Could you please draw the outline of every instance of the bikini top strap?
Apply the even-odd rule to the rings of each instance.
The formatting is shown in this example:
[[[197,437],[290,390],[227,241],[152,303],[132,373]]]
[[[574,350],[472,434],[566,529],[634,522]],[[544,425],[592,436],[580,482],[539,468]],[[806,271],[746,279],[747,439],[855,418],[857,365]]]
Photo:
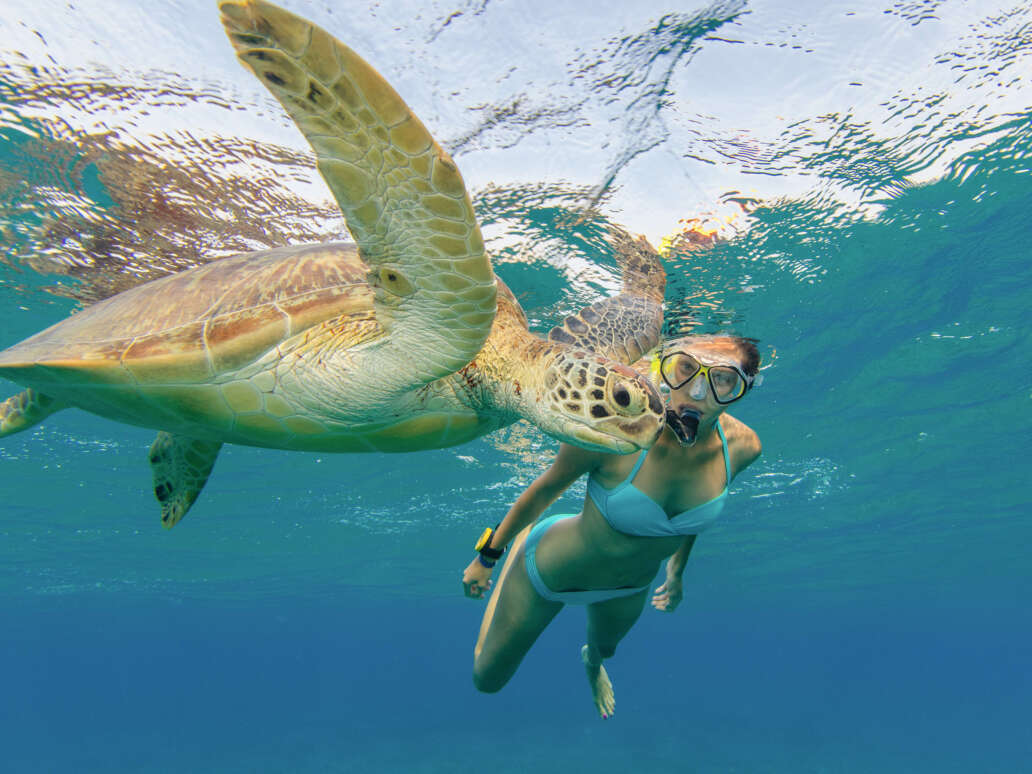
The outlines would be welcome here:
[[[729,456],[728,444],[723,430],[718,418],[716,425],[718,433],[722,442],[722,447],[726,476],[726,482],[725,489],[729,488],[732,477]]]
[[[620,486],[622,486],[632,482],[635,477],[642,466],[648,453],[648,449],[643,449],[636,463],[630,473]]]

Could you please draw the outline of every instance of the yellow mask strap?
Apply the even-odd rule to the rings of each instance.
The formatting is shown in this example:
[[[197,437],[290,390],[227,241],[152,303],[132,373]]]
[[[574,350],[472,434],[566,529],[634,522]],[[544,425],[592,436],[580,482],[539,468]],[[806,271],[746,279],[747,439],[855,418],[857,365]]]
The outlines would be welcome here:
[[[652,357],[650,368],[650,373],[653,378],[654,379],[660,376],[661,366],[661,359],[658,353],[654,353]]]

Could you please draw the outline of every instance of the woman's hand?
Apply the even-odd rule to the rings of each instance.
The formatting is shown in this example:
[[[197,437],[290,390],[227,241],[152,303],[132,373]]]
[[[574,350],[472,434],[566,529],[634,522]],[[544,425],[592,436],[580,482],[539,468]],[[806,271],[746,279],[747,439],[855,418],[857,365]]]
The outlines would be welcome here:
[[[682,581],[680,577],[668,575],[666,580],[656,591],[651,601],[652,606],[663,612],[673,612],[683,599],[683,592]]]
[[[491,576],[494,568],[486,568],[479,560],[477,556],[464,571],[462,582],[465,596],[476,599],[482,599],[492,585]]]

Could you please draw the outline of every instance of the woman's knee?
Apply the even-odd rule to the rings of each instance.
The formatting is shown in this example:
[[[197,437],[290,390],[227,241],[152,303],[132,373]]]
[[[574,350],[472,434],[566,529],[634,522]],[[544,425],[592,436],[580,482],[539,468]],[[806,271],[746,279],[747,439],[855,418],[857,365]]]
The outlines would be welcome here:
[[[598,650],[602,658],[607,659],[614,655],[618,645],[637,621],[643,609],[647,594],[642,593],[631,597],[625,597],[589,606],[587,634],[589,643]]]
[[[615,653],[619,643],[622,638],[622,633],[615,632],[599,626],[590,624],[596,622],[591,622],[588,627],[587,636],[587,640],[592,649],[597,651],[602,659],[607,659],[612,657]]]

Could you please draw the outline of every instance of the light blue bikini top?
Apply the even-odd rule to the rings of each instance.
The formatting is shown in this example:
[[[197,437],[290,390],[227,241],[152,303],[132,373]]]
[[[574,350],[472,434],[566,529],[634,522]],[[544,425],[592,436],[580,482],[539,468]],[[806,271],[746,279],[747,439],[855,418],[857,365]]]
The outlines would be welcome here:
[[[624,481],[612,489],[605,488],[593,476],[589,476],[587,487],[588,494],[610,526],[617,531],[630,535],[663,537],[693,535],[702,532],[716,520],[723,510],[731,477],[728,449],[726,439],[718,420],[716,426],[721,440],[725,466],[726,482],[723,491],[713,499],[669,518],[664,509],[632,483],[647,456],[648,450],[643,450],[633,469]]]

